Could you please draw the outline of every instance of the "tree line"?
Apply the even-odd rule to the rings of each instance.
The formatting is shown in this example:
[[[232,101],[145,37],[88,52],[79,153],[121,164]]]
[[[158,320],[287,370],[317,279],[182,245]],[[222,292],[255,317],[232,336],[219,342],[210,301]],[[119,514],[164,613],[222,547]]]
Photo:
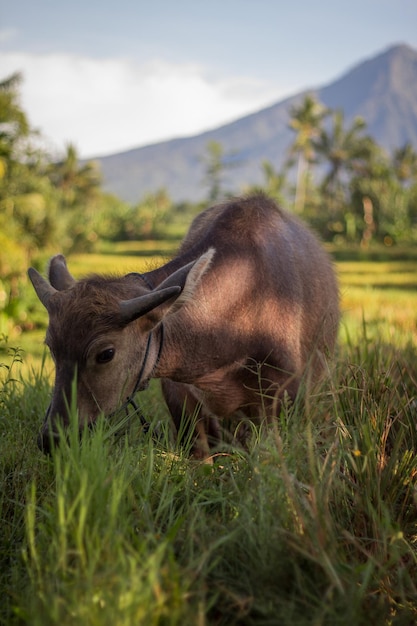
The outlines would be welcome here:
[[[269,160],[262,163],[264,181],[260,187],[286,208],[299,214],[317,230],[325,241],[337,244],[359,244],[366,248],[373,241],[389,246],[417,241],[417,153],[409,143],[395,150],[392,155],[386,153],[366,131],[366,122],[358,117],[347,125],[342,111],[335,111],[325,107],[311,95],[307,95],[300,104],[293,106],[289,112],[289,127],[294,131],[294,139],[288,150],[283,166],[277,170]],[[221,181],[231,161],[218,144],[212,142],[208,147],[211,158],[211,172],[216,173],[212,177],[210,198],[214,200],[223,194]],[[212,164],[217,161],[217,168]]]
[[[75,147],[70,143],[59,157],[50,154],[41,144],[41,137],[32,129],[20,104],[21,75],[15,74],[0,83],[0,328],[19,301],[19,285],[30,263],[39,263],[58,250],[67,253],[75,250],[92,251],[101,240],[156,239],[181,234],[174,224],[185,225],[204,205],[229,195],[224,187],[225,174],[233,161],[218,142],[209,142],[202,158],[205,172],[206,203],[173,203],[166,190],[161,189],[140,199],[133,205],[103,191],[99,168],[95,162],[81,163]],[[290,109],[288,123],[294,134],[285,162],[279,170],[268,160],[261,164],[264,179],[261,188],[285,207],[299,214],[317,230],[325,240],[337,244],[347,243],[368,246],[374,241],[390,245],[417,241],[417,154],[409,143],[389,155],[367,134],[365,122],[360,118],[347,125],[342,112],[327,109],[310,94],[302,102]],[[259,188],[249,187],[232,193],[253,191]]]
[[[293,210],[303,213],[318,229],[326,240],[338,242],[355,242],[367,247],[372,239],[389,244],[415,241],[417,234],[417,154],[410,143],[395,150],[392,155],[387,154],[366,131],[366,123],[362,118],[355,118],[349,125],[345,122],[343,112],[329,110],[311,96],[307,96],[301,104],[290,111],[290,125],[296,135],[294,143],[290,148],[290,155],[297,160],[297,182]],[[287,166],[292,164],[291,158]]]

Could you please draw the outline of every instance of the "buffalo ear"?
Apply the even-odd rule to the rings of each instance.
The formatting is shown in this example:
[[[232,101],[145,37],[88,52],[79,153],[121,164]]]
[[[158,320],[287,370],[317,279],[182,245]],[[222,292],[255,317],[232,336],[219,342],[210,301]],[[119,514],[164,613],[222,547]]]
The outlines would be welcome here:
[[[215,248],[210,248],[196,260],[195,260],[180,268],[169,276],[159,285],[159,289],[174,285],[180,286],[183,292],[181,297],[187,293],[191,295],[202,276],[209,266],[215,253]]]
[[[67,267],[65,258],[61,253],[51,258],[49,266],[49,279],[52,286],[59,291],[62,291],[68,289],[77,283],[69,272]]]
[[[28,273],[30,279],[37,295],[42,304],[43,304],[47,310],[50,297],[58,291],[52,286],[44,279],[38,271],[33,268],[29,268]]]
[[[214,248],[210,248],[207,252],[200,256],[197,260],[190,263],[175,272],[160,284],[156,291],[171,288],[167,285],[177,284],[180,291],[179,295],[174,299],[168,300],[161,306],[157,307],[148,313],[145,319],[146,326],[151,329],[157,325],[165,316],[174,314],[184,305],[192,300],[196,289],[200,282],[202,277],[210,265],[215,252]]]
[[[210,248],[195,261],[187,266],[188,270],[183,288],[181,293],[171,308],[169,313],[174,313],[185,304],[193,299],[195,291],[199,284],[204,274],[209,268],[215,253],[215,248]],[[176,274],[176,273],[161,284],[161,287]]]

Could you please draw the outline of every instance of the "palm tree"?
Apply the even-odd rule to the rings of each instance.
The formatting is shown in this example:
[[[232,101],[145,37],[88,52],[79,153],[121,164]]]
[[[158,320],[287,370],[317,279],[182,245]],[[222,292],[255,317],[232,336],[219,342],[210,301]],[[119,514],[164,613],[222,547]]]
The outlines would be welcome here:
[[[31,133],[26,115],[20,107],[18,100],[18,89],[22,80],[21,74],[15,73],[8,78],[0,82],[0,181],[6,178],[7,174],[11,175],[11,171],[17,158],[16,149],[22,139],[27,137]]]
[[[77,151],[74,145],[70,143],[67,145],[66,152],[63,159],[59,162],[51,166],[51,179],[62,194],[64,208],[71,209],[83,206],[85,209],[96,197],[100,187],[101,178],[98,168],[94,162],[89,162],[80,165]]]
[[[13,280],[20,274],[22,262],[29,263],[32,254],[39,248],[44,247],[53,235],[54,226],[50,201],[51,187],[45,173],[45,155],[31,143],[31,138],[35,133],[31,128],[25,113],[19,104],[19,89],[23,77],[17,72],[8,78],[0,82],[0,256],[0,276],[3,277],[9,273],[8,279]],[[14,294],[15,288],[12,284],[11,293]]]
[[[397,178],[401,184],[408,184],[417,180],[417,154],[410,143],[406,143],[403,147],[396,150],[393,157],[393,167]]]
[[[22,77],[20,73],[15,73],[8,78],[0,82],[0,157],[6,158],[10,157],[11,152],[15,144],[23,137],[28,136],[30,130],[26,115],[20,107],[18,100],[18,89],[22,81]]]
[[[334,113],[332,127],[322,132],[316,144],[317,154],[330,166],[321,186],[333,219],[346,224],[346,231],[350,230],[351,234],[355,235],[357,226],[362,232],[361,245],[367,247],[383,222],[388,220],[392,207],[396,207],[395,212],[400,213],[404,212],[396,199],[397,195],[393,181],[392,170],[386,157],[381,149],[369,135],[365,134],[366,125],[363,119],[357,117],[346,127],[343,113],[339,111]],[[347,205],[349,210],[345,212]]]
[[[314,140],[320,135],[322,123],[329,111],[311,95],[306,95],[300,105],[291,107],[290,112],[290,120],[289,124],[290,128],[296,132],[296,138],[290,149],[290,165],[296,156],[298,161],[297,172],[296,193],[294,207],[296,212],[301,212],[304,208],[309,170],[315,159],[315,151]]]
[[[314,142],[314,146],[318,155],[330,165],[329,170],[322,183],[323,190],[334,196],[343,189],[343,176],[347,174],[357,172],[367,164],[373,153],[374,143],[370,137],[363,134],[367,124],[362,118],[356,117],[349,128],[345,129],[344,120],[344,115],[342,111],[336,111],[333,115],[333,125],[330,130],[322,129],[318,138]]]
[[[335,224],[346,222],[346,229],[353,232],[356,228],[353,224],[354,217],[349,211],[345,216],[347,186],[353,174],[359,177],[371,177],[378,149],[374,141],[368,136],[364,134],[366,127],[365,121],[359,117],[355,118],[350,126],[346,128],[343,111],[335,111],[333,115],[333,125],[328,129],[322,129],[319,136],[313,143],[320,160],[327,162],[329,169],[321,184],[322,191],[327,201],[331,218]],[[363,196],[363,218],[368,239],[373,235],[375,228],[373,204],[370,198]]]
[[[226,171],[239,165],[236,159],[236,154],[233,152],[225,152],[223,145],[219,141],[211,140],[206,144],[206,154],[199,160],[204,164],[205,172],[205,177],[204,181],[208,188],[208,199],[209,203],[216,203],[222,196],[226,195],[223,186],[224,179]]]

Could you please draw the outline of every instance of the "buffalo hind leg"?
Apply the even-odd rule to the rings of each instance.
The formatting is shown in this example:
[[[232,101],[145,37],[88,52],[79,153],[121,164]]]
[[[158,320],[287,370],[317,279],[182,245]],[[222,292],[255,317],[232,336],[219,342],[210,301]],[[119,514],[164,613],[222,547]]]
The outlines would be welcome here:
[[[217,418],[205,411],[201,404],[192,392],[190,386],[182,383],[178,383],[167,379],[162,379],[161,382],[163,395],[173,420],[180,442],[184,443],[192,439],[192,443],[191,452],[194,457],[200,459],[207,459],[210,455],[210,445],[214,445],[218,443],[220,439],[220,430]]]

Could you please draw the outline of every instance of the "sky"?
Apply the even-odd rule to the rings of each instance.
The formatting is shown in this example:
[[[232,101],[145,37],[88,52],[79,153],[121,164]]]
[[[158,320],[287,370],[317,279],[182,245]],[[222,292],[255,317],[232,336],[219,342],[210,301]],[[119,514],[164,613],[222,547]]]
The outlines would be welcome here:
[[[261,109],[305,89],[322,86],[334,80],[358,63],[398,43],[405,43],[417,49],[417,0],[116,0],[0,0],[0,82],[18,70],[23,76],[20,101],[32,127],[39,130],[48,149],[59,154],[69,142],[75,145],[81,158],[110,154],[176,137],[190,136],[219,126]]]

